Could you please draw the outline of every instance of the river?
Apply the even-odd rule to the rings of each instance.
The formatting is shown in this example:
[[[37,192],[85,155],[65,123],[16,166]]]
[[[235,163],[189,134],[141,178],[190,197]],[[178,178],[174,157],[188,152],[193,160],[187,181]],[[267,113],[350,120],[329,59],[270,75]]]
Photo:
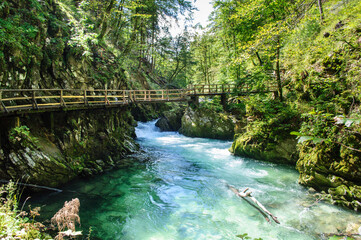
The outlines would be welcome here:
[[[232,156],[228,150],[232,142],[197,138],[189,138],[174,132],[161,132],[154,126],[154,122],[140,123],[136,129],[137,140],[145,152],[136,157],[127,159],[118,169],[90,179],[77,180],[67,185],[61,193],[42,194],[33,198],[31,202],[32,206],[42,206],[41,214],[42,218],[49,218],[68,201],[76,197],[80,199],[80,207],[81,229],[86,237],[91,227],[91,239],[158,240],[183,240],[242,239],[235,236],[247,233],[252,239],[261,238],[265,240],[297,240],[322,239],[322,233],[334,233],[345,230],[349,224],[360,222],[359,215],[351,211],[317,201],[316,197],[297,183],[298,173],[294,168],[245,158]],[[252,194],[278,218],[280,224],[270,223],[255,209],[228,189],[228,184],[240,189],[249,187]]]

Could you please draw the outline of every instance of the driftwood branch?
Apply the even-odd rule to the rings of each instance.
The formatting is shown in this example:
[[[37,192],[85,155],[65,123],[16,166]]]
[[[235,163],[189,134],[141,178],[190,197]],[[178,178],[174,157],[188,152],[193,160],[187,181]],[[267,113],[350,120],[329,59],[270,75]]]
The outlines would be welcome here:
[[[257,209],[265,218],[269,223],[270,221],[268,217],[269,215],[277,224],[281,224],[280,223],[277,218],[262,205],[257,199],[252,196],[251,197],[251,192],[248,192],[249,188],[247,188],[243,191],[239,191],[235,188],[227,184],[227,187],[238,196],[245,200],[248,203],[253,207]]]
[[[14,184],[22,186],[36,188],[43,189],[51,191],[62,192],[62,190],[60,189],[54,188],[43,186],[33,184],[29,184],[18,182],[14,182]],[[1,183],[6,183],[6,184],[10,182],[11,181],[1,179],[0,182]]]

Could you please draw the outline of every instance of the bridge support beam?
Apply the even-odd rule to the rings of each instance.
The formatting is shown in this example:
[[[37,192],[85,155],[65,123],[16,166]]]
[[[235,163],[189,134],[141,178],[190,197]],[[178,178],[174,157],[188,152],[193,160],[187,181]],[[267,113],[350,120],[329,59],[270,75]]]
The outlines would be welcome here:
[[[52,112],[50,112],[50,128],[52,134],[54,131],[54,113]]]
[[[221,94],[221,103],[223,107],[224,110],[227,110],[228,106],[227,101],[227,94]]]
[[[20,127],[20,117],[18,116],[16,116],[14,120],[15,120],[14,123],[14,127]]]
[[[190,106],[193,107],[198,107],[199,105],[199,96],[191,96],[191,101],[189,103]]]
[[[47,129],[52,133],[54,132],[54,112],[47,112],[42,114],[42,119],[44,122]]]

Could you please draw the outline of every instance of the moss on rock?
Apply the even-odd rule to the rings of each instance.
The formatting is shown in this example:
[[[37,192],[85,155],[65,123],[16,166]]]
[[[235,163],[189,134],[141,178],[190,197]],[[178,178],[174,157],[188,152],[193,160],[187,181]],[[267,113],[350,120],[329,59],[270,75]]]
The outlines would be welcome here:
[[[186,136],[193,137],[200,137],[218,139],[232,139],[234,135],[235,123],[235,119],[228,114],[224,113],[219,113],[211,110],[207,108],[200,107],[196,109],[192,109],[191,107],[188,107],[185,112],[182,118],[182,126],[179,131]]]
[[[329,201],[335,204],[350,208],[360,212],[361,209],[361,190],[359,174],[359,157],[354,154],[346,155],[340,153],[340,152],[349,151],[334,143],[325,143],[318,145],[314,145],[311,143],[304,143],[299,146],[300,150],[300,156],[297,162],[297,169],[300,173],[299,183],[308,186],[310,186],[320,191],[324,191],[324,194]],[[352,156],[356,156],[353,159]]]
[[[182,124],[182,117],[185,111],[185,109],[181,107],[180,107],[167,111],[163,112],[160,119],[157,121],[155,125],[160,128],[161,131],[177,131],[181,128]]]
[[[295,139],[290,137],[286,138],[271,138],[268,132],[261,130],[263,128],[253,128],[251,126],[248,126],[248,128],[252,128],[246,131],[244,133],[236,134],[234,138],[234,141],[230,149],[233,154],[240,156],[244,156],[266,161],[284,163],[291,164],[295,164],[297,160],[298,152],[296,147],[297,143]]]
[[[21,122],[29,127],[31,134],[30,139],[36,139],[36,142],[30,143],[25,147],[18,143],[9,141],[2,146],[0,177],[7,179],[22,179],[34,184],[43,185],[54,187],[64,184],[79,175],[87,176],[97,174],[116,166],[116,162],[137,151],[139,147],[134,140],[135,135],[134,120],[127,109],[97,109],[99,110],[77,111],[46,113],[22,118]],[[48,117],[53,113],[54,117]]]

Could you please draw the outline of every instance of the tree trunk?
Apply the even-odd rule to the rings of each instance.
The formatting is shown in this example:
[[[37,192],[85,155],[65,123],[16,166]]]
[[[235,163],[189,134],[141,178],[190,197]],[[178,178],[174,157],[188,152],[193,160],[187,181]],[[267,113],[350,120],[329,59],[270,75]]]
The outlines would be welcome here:
[[[277,40],[277,50],[276,57],[276,76],[277,84],[279,95],[280,101],[282,102],[283,100],[283,96],[282,85],[280,71],[280,38],[278,35]]]
[[[98,37],[100,41],[101,40],[104,38],[104,37],[106,33],[108,26],[108,18],[115,2],[115,0],[111,0],[109,3],[108,7],[107,7],[105,12],[102,18],[101,23],[101,32]]]
[[[259,53],[257,52],[255,53],[259,62],[260,66],[263,66],[263,62],[261,58],[260,57]]]
[[[322,24],[324,21],[324,17],[322,4],[322,0],[318,0],[318,4],[320,15],[320,19]]]

